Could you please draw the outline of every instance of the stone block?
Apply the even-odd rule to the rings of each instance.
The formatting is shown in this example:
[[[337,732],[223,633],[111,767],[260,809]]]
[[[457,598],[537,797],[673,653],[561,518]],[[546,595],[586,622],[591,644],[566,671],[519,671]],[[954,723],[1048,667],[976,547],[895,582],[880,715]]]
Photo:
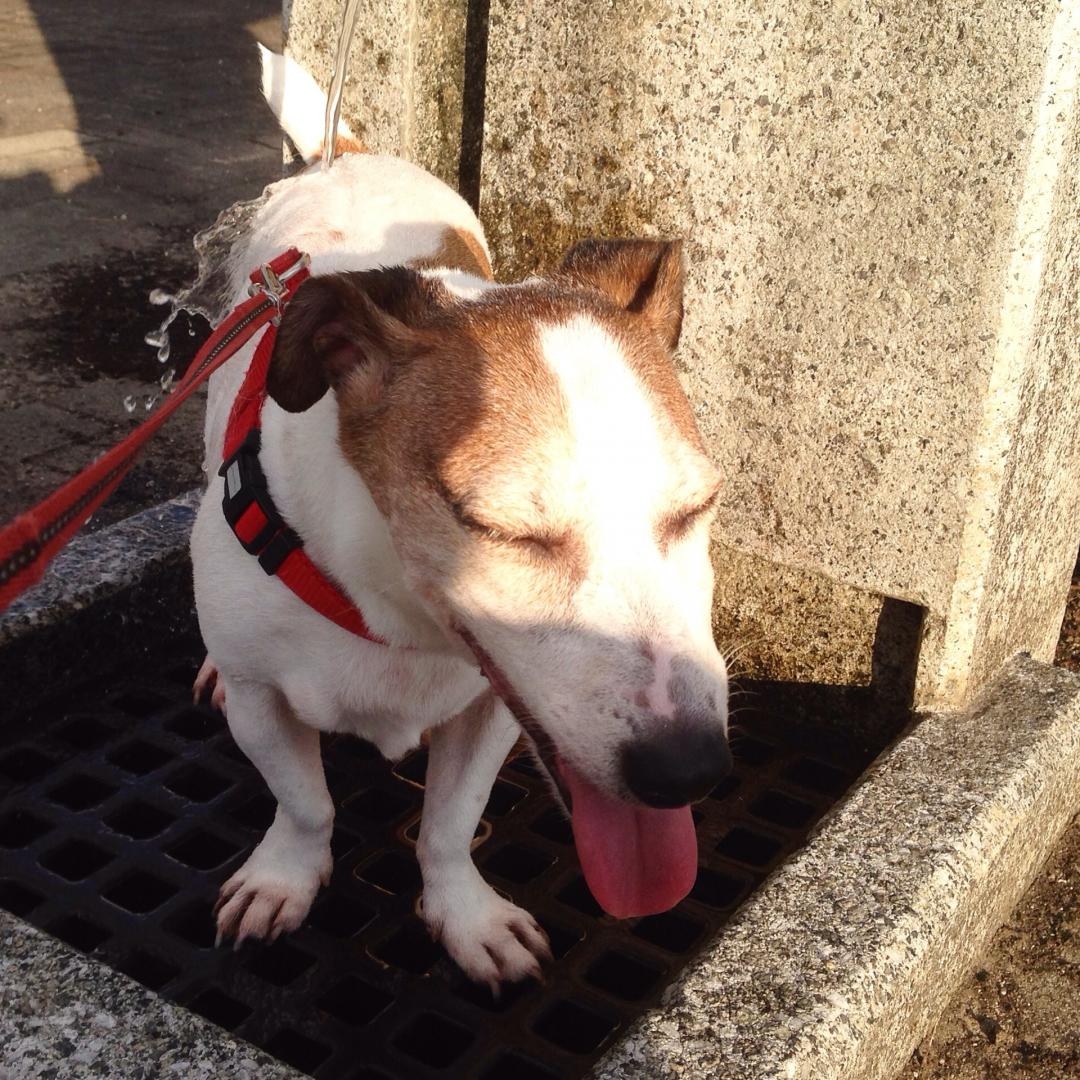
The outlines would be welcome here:
[[[1080,417],[1080,379],[1076,379],[1077,175],[1077,11],[1074,5],[810,4],[644,0],[587,4],[491,1],[480,209],[501,277],[508,280],[554,263],[569,244],[586,235],[681,235],[688,240],[690,279],[681,361],[684,379],[711,449],[726,478],[715,548],[779,567],[785,611],[769,616],[766,574],[717,569],[737,590],[717,593],[722,623],[756,603],[770,645],[756,674],[828,679],[844,668],[867,670],[876,596],[909,601],[927,612],[916,699],[939,706],[962,704],[1006,657],[1023,649],[1050,659],[1077,550],[1080,466],[1074,432]],[[806,621],[845,627],[830,644],[798,627]],[[837,583],[831,600],[820,579]],[[869,595],[852,607],[852,589]]]
[[[341,113],[370,151],[402,155],[426,168],[456,189],[460,157],[465,51],[466,0],[361,0],[349,58]],[[343,0],[293,0],[284,8],[287,22],[286,52],[310,71],[325,90],[330,84],[339,35]]]

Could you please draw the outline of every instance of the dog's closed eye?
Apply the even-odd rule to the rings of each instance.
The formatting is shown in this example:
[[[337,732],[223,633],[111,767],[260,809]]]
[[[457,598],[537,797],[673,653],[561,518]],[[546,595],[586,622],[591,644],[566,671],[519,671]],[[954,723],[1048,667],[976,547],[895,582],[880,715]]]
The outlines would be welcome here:
[[[658,537],[662,547],[666,548],[670,544],[677,541],[689,533],[696,524],[714,510],[718,500],[719,489],[712,492],[706,500],[686,508],[681,509],[665,516],[658,525]]]
[[[567,537],[554,533],[539,530],[523,531],[502,526],[483,520],[468,509],[465,499],[454,494],[443,481],[437,479],[436,488],[458,523],[468,531],[490,542],[525,549],[536,553],[553,554],[565,544]]]

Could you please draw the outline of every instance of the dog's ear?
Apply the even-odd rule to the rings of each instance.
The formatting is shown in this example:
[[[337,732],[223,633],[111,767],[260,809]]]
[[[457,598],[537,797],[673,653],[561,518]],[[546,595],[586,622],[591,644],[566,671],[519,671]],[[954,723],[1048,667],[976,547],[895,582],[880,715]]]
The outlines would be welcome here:
[[[662,341],[672,350],[676,347],[681,331],[683,315],[684,266],[682,240],[604,240],[590,239],[575,245],[565,255],[558,274],[578,284],[599,290],[618,306],[643,316]]]
[[[332,387],[336,389],[348,380],[351,396],[375,405],[396,369],[419,349],[423,337],[422,324],[445,295],[442,285],[402,266],[368,271],[312,277],[301,285],[285,309],[268,369],[266,385],[268,395],[287,412],[303,412],[312,406]]]

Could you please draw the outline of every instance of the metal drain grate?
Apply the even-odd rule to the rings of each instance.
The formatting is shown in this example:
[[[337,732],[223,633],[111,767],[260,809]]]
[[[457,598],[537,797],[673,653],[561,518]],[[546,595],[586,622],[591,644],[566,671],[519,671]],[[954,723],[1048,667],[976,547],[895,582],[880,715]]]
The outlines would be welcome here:
[[[634,1017],[656,1002],[663,988],[775,866],[801,844],[810,828],[867,764],[870,754],[815,736],[812,753],[775,735],[746,736],[736,743],[737,771],[695,809],[703,863],[692,896],[670,913],[621,924],[601,915],[580,874],[569,829],[528,759],[506,765],[488,804],[475,857],[489,881],[536,915],[549,934],[557,961],[545,984],[510,987],[498,1000],[460,975],[413,914],[421,883],[413,855],[425,768],[423,750],[390,767],[366,743],[345,736],[324,742],[328,782],[337,807],[334,878],[301,931],[268,947],[250,944],[239,954],[213,948],[212,905],[218,886],[241,862],[270,820],[273,801],[215,713],[189,703],[194,661],[175,665],[154,685],[132,682],[82,694],[77,706],[36,718],[34,737],[0,748],[0,905],[320,1079],[372,1080],[450,1075],[488,1080],[539,1080],[582,1076]]]

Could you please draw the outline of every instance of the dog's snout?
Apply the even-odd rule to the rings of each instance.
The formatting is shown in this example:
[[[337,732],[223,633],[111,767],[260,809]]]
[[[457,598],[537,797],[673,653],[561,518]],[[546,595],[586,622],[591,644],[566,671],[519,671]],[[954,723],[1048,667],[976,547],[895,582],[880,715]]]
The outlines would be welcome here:
[[[732,770],[732,756],[725,736],[720,727],[676,722],[666,725],[664,729],[623,745],[621,765],[624,780],[633,795],[647,805],[658,808],[680,807],[703,797]]]

